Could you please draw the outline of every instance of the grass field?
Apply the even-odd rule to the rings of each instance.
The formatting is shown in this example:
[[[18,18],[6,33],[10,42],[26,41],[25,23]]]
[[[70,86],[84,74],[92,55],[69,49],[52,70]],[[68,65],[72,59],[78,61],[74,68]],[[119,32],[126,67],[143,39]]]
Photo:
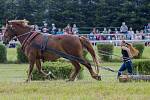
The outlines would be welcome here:
[[[30,83],[25,83],[26,75],[26,70],[28,69],[28,65],[26,64],[0,64],[0,100],[150,100],[150,83],[148,82],[137,82],[121,83],[120,84],[116,78],[116,73],[109,72],[101,69],[102,81],[97,81],[92,79],[86,69],[85,68],[84,75],[84,79],[82,80],[78,80],[74,82],[66,82],[65,80],[49,81],[48,80],[44,81],[33,81]],[[16,56],[16,50],[14,49],[9,49],[8,52],[8,60],[10,61],[14,61],[17,59]],[[120,62],[116,63],[118,62],[112,63],[108,62],[106,63],[102,63],[102,66],[110,66],[114,69],[118,69],[121,64]],[[143,58],[149,58],[149,54],[150,48],[146,48],[143,55]],[[119,54],[119,48],[115,48],[115,54]]]

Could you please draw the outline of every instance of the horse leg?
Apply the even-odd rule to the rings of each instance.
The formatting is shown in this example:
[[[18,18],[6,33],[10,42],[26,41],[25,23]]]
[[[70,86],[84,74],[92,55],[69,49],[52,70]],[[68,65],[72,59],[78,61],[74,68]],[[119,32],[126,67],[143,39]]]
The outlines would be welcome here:
[[[71,62],[75,69],[73,70],[69,78],[69,81],[74,81],[81,68],[80,64],[79,63],[75,61],[71,61]]]
[[[42,70],[41,63],[41,62],[38,58],[36,61],[36,66],[39,72],[40,73],[44,75],[46,77],[50,75],[48,74],[47,74]]]
[[[34,66],[35,61],[34,63],[34,61],[29,61],[30,63],[29,64],[31,65],[29,65],[28,78],[26,81],[26,82],[30,82],[31,80],[32,71]]]
[[[100,76],[94,72],[92,68],[90,63],[88,61],[84,60],[85,62],[83,65],[88,69],[92,77],[93,78],[97,80],[101,80],[101,76]]]

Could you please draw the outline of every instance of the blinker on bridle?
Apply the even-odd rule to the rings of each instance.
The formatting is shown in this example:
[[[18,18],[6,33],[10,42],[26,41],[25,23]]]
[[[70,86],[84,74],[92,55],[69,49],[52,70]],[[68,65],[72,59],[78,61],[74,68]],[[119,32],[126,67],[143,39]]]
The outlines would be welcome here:
[[[30,31],[28,32],[17,36],[17,34],[15,33],[17,33],[14,27],[13,29],[13,26],[10,26],[10,30],[13,35],[13,37],[16,36],[18,38],[23,36],[27,34],[30,34],[32,32]]]
[[[15,29],[16,28],[13,28],[12,24],[10,27],[10,30],[13,35],[13,36],[17,36]]]

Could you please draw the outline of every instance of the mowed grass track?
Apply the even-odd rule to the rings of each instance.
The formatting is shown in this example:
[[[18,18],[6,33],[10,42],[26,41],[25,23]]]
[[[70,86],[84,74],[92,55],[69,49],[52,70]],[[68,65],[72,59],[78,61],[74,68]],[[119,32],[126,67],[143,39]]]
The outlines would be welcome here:
[[[141,82],[133,83],[135,82],[129,83],[120,83],[116,81],[117,82],[101,82],[89,80],[83,80],[75,82],[70,82],[66,83],[65,81],[58,80],[60,81],[51,81],[24,83],[22,82],[0,83],[0,99],[3,100],[149,100],[150,98],[150,84],[147,82]]]
[[[150,83],[148,82],[135,82],[123,83],[119,83],[116,78],[116,73],[109,72],[104,70],[101,70],[102,77],[102,81],[96,81],[91,78],[89,73],[85,68],[84,75],[84,79],[82,80],[78,80],[75,82],[66,82],[65,80],[49,81],[48,80],[44,81],[33,81],[30,83],[25,83],[25,79],[27,78],[26,73],[27,68],[28,70],[28,64],[0,64],[0,100],[150,100]],[[17,59],[16,56],[16,50],[14,49],[8,49],[8,57],[9,61],[14,61]],[[120,62],[118,63],[102,63],[102,66],[110,66],[114,69],[118,69],[121,64]],[[146,48],[143,55],[144,57],[142,58],[147,58],[148,60],[150,48]],[[115,48],[115,53],[119,55],[119,48]]]

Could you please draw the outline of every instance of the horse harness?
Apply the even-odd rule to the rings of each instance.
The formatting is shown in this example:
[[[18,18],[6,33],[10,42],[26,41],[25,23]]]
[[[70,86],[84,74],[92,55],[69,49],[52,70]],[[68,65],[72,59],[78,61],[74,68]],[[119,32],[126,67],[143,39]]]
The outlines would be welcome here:
[[[31,32],[25,33],[26,36],[27,34],[27,36],[23,42],[22,45],[22,47],[21,47],[24,52],[26,47],[30,42],[31,44],[31,42],[36,36],[40,34],[40,33],[33,31]],[[37,49],[40,49],[41,53],[41,58],[43,61],[44,63],[44,57],[42,56],[46,48],[48,40],[49,39],[47,35],[43,35],[43,41],[41,45],[40,44],[41,47]],[[33,43],[32,47],[34,45]],[[22,36],[24,36],[23,34]],[[21,37],[20,35],[19,37]]]

